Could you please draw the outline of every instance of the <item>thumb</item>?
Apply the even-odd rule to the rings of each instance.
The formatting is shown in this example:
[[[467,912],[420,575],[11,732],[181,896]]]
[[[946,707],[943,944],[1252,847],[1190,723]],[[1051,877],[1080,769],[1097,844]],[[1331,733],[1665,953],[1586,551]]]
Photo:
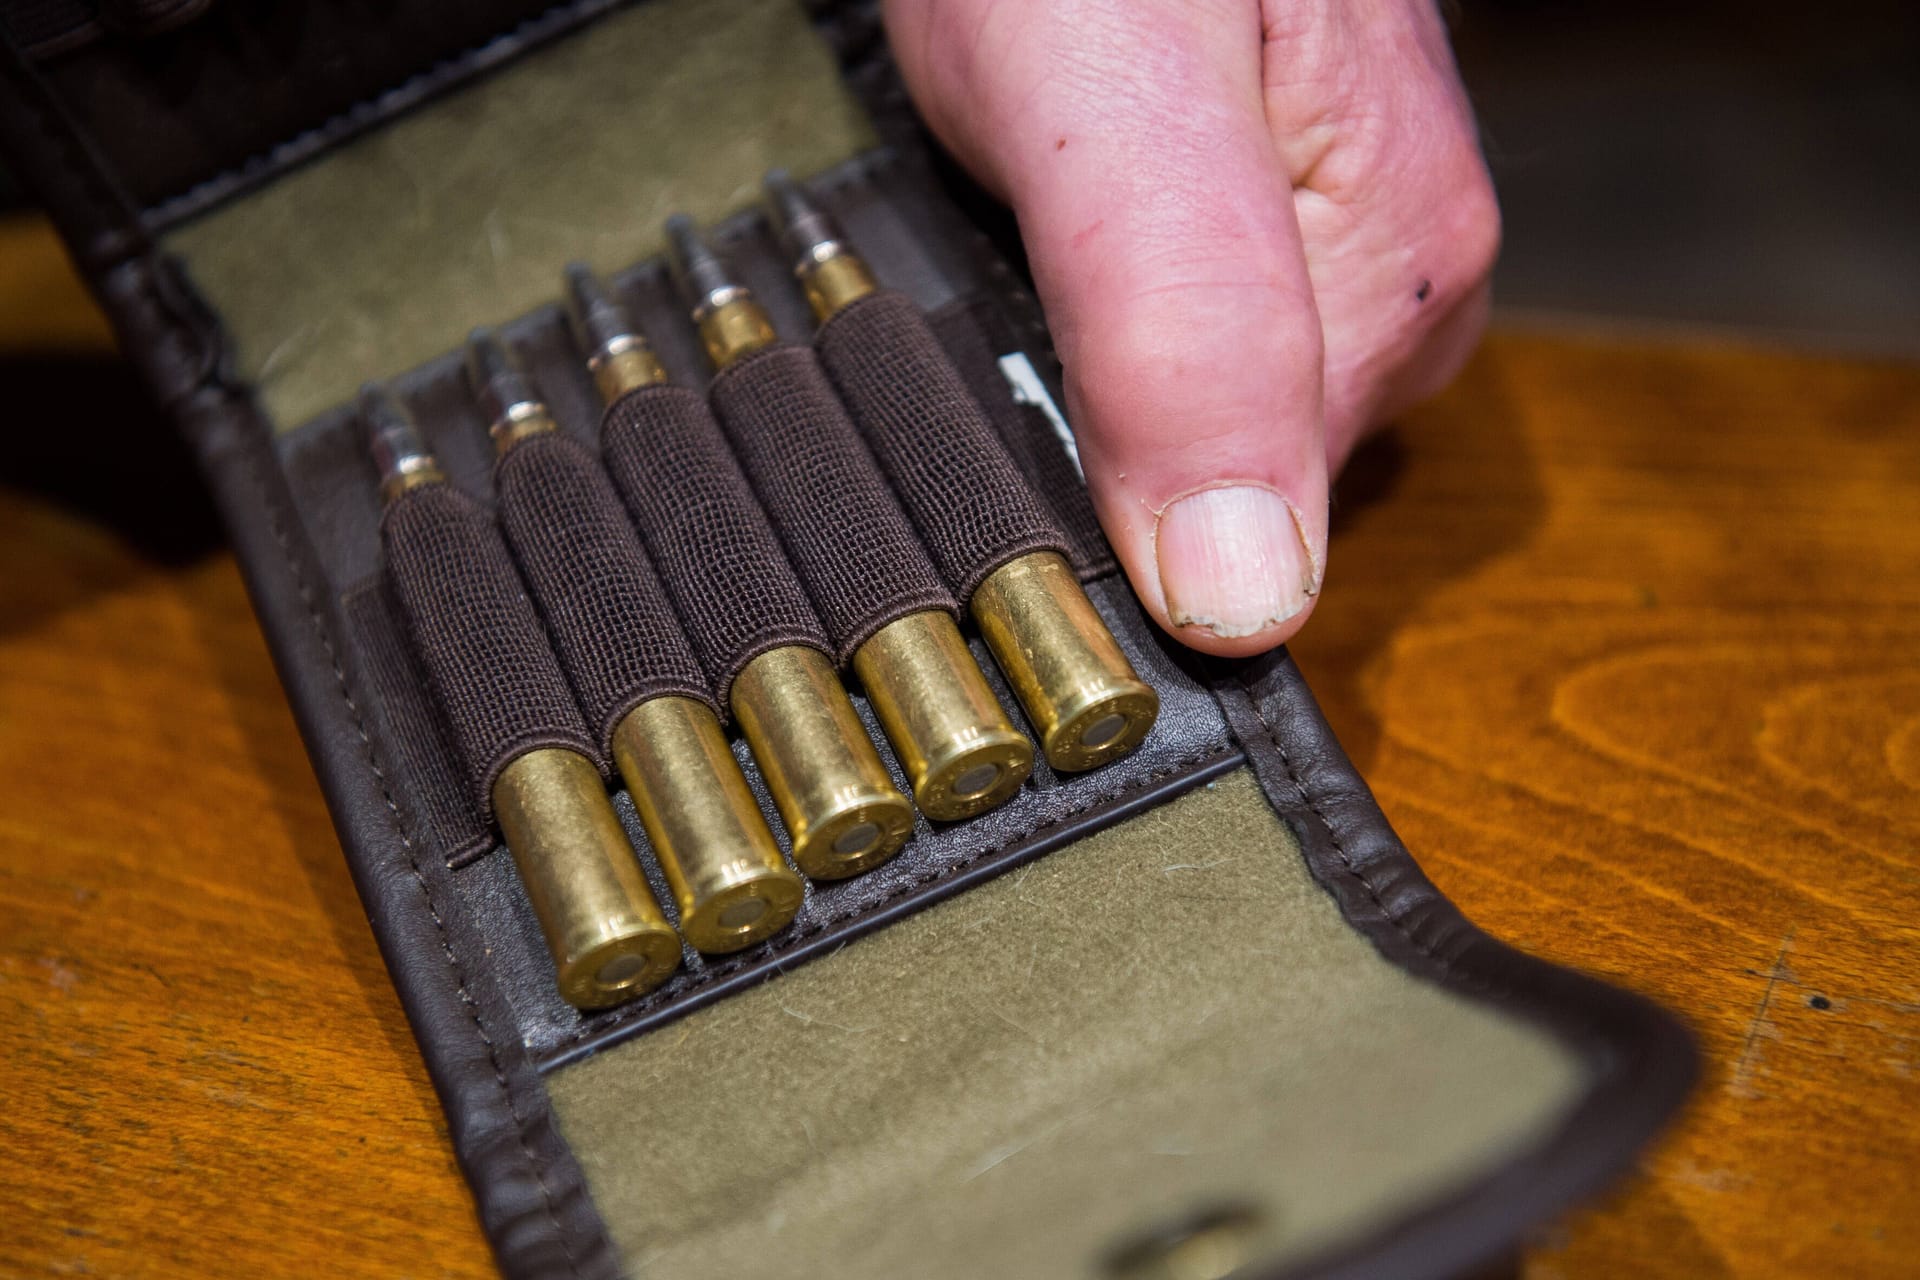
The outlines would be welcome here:
[[[902,68],[930,123],[956,153],[1014,206],[1065,371],[1068,402],[1095,507],[1140,597],[1161,625],[1190,646],[1221,655],[1254,654],[1286,640],[1304,622],[1319,588],[1326,544],[1327,469],[1322,408],[1322,338],[1288,179],[1266,125],[1261,94],[1261,36],[1257,4],[1141,6],[1115,2],[1017,5],[893,0],[887,13]]]

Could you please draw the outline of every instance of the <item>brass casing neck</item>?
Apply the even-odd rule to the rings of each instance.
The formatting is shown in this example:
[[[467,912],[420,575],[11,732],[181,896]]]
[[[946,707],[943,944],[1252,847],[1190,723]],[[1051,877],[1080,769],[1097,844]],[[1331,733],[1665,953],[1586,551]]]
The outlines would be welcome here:
[[[537,401],[521,401],[510,406],[505,413],[489,427],[497,456],[503,456],[528,439],[556,432],[557,424],[544,404]]]
[[[391,504],[405,494],[424,486],[446,483],[445,473],[433,457],[425,454],[416,454],[400,458],[382,479],[380,490],[383,504]]]
[[[608,346],[595,353],[588,363],[603,404],[610,405],[627,394],[642,387],[663,384],[668,380],[664,368],[653,351],[635,336],[629,343]]]
[[[913,806],[893,783],[827,656],[805,646],[785,646],[757,655],[734,679],[729,696],[733,714],[749,744],[790,836],[793,860],[807,876],[817,879],[839,879],[864,872],[892,857],[912,834]]]
[[[852,303],[877,291],[877,283],[863,259],[837,242],[830,242],[802,260],[795,270],[816,320],[823,323]]]
[[[1083,771],[1125,754],[1140,744],[1158,716],[1159,695],[1139,677],[1063,558],[1052,551],[1022,555],[997,569],[977,588],[969,604],[973,618],[1036,731],[1049,764],[1057,771]]]
[[[1033,745],[1015,729],[992,692],[952,619],[941,611],[923,611],[898,620],[881,629],[857,650],[852,664],[909,778],[917,806],[931,819],[950,821],[973,816],[1011,799],[1029,775],[1033,764]]]
[[[694,316],[706,351],[715,368],[723,370],[748,355],[774,344],[777,336],[765,311],[743,287],[721,300],[701,305]]]
[[[703,703],[681,696],[661,696],[640,704],[623,718],[613,733],[613,755],[677,905],[681,935],[697,950],[707,954],[737,951],[763,940],[789,923],[803,901],[803,882],[785,863],[712,710]]]
[[[638,996],[658,985],[681,963],[680,940],[652,896],[596,768],[582,754],[564,748],[540,748],[521,755],[506,766],[492,787],[493,808],[553,958],[560,995],[582,1010],[603,1007]]]

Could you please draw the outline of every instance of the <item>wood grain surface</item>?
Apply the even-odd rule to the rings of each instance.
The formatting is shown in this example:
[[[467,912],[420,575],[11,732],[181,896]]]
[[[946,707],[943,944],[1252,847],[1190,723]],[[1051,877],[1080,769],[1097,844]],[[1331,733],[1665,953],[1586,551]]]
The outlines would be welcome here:
[[[1656,995],[1697,1027],[1710,1063],[1695,1106],[1638,1177],[1606,1201],[1542,1232],[1525,1264],[1530,1276],[1911,1275],[1920,1256],[1920,933],[1920,369],[1671,339],[1658,342],[1505,332],[1492,340],[1454,390],[1363,450],[1342,482],[1327,597],[1295,653],[1348,749],[1430,874],[1480,923],[1524,948]],[[0,227],[0,377],[16,413],[0,475],[0,1274],[140,1276],[487,1275],[490,1267],[432,1095],[378,956],[234,567],[160,422],[109,356],[42,228]]]

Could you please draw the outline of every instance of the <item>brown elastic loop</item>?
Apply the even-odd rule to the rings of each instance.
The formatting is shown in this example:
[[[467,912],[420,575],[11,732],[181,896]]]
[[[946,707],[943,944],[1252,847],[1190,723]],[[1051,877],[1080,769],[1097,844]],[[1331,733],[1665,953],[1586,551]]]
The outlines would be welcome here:
[[[750,660],[772,649],[798,644],[831,654],[827,637],[705,400],[686,388],[662,385],[633,391],[610,407],[603,420],[603,447],[608,467],[711,682],[716,698],[725,707],[732,681]]]
[[[449,485],[437,484],[414,489],[389,506],[380,524],[388,571],[419,657],[444,712],[478,804],[491,820],[491,787],[505,765],[531,749],[560,746],[601,761],[565,677],[494,525],[483,510]]]
[[[889,623],[913,613],[935,610],[958,613],[954,602],[809,347],[776,346],[754,354],[720,374],[711,390],[715,410],[833,641],[836,660],[844,665],[863,642]]]
[[[390,580],[382,576],[344,597],[342,607],[376,694],[377,712],[392,735],[402,775],[401,788],[449,866],[462,866],[491,849],[494,843],[485,815],[470,802],[469,785],[445,718],[433,697],[430,681],[410,645],[403,616]]]
[[[913,521],[947,584],[964,600],[992,570],[1019,556],[1038,551],[1068,552],[1068,543],[1005,449],[992,424],[914,304],[900,293],[882,292],[861,299],[834,316],[819,332],[816,344],[823,365]]]
[[[494,474],[500,523],[586,718],[603,750],[610,750],[613,730],[630,709],[657,696],[677,695],[712,704],[708,682],[613,487],[595,458],[567,437],[552,433],[520,443],[499,461]]]
[[[986,410],[1000,440],[1053,517],[1066,542],[1070,562],[1084,581],[1115,571],[1117,565],[1097,518],[1084,482],[1041,408],[1015,400],[998,363],[998,355],[1020,350],[1010,325],[990,298],[946,307],[929,317],[929,324],[978,403]]]

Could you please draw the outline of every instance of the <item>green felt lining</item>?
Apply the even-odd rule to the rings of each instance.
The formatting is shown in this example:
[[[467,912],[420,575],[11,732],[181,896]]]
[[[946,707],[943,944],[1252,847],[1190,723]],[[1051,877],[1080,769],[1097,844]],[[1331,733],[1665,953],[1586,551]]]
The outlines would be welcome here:
[[[401,373],[457,345],[471,327],[526,311],[557,297],[560,267],[576,257],[604,270],[622,267],[657,251],[664,217],[679,210],[706,221],[749,203],[769,166],[814,173],[873,144],[871,125],[840,81],[832,57],[793,0],[655,0],[615,14],[464,89],[440,99],[172,232],[165,240],[228,326],[240,373],[256,385],[267,415],[284,430],[351,396],[362,380]]]
[[[1312,880],[1290,833],[1243,771],[917,915],[793,973],[556,1073],[548,1080],[558,1117],[614,1238],[634,1274],[684,1277],[832,1275],[844,1279],[1099,1275],[1112,1249],[1150,1229],[1222,1207],[1251,1211],[1255,1224],[1237,1245],[1265,1263],[1286,1262],[1369,1231],[1540,1139],[1581,1093],[1583,1067],[1548,1034],[1406,975],[1380,957]]]

